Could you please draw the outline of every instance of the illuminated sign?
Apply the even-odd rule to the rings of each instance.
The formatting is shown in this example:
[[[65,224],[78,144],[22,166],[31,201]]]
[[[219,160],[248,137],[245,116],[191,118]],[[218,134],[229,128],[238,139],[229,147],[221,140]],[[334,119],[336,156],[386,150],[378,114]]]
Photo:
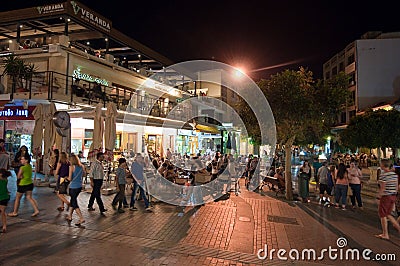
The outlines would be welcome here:
[[[73,71],[73,78],[78,79],[85,80],[91,82],[95,82],[102,85],[106,86],[110,85],[109,84],[107,80],[96,77],[91,76],[91,75],[86,73],[82,73],[80,68],[78,67],[74,70]]]
[[[39,14],[47,14],[57,12],[64,11],[64,7],[62,3],[60,4],[56,4],[41,6],[37,7]]]
[[[35,108],[35,106],[30,106],[26,109],[22,106],[6,106],[2,109],[0,109],[0,119],[3,120],[34,120],[33,114],[32,113]]]
[[[81,6],[76,2],[74,1],[70,1],[71,4],[75,15],[80,16],[80,18],[91,24],[104,30],[108,32],[110,32],[111,28],[111,22],[97,15]]]

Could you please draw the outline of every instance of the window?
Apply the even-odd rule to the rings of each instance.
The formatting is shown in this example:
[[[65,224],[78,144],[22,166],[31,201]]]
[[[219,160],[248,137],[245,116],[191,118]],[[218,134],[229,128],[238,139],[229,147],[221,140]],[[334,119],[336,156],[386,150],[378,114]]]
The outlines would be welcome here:
[[[325,79],[330,79],[330,72],[326,72],[325,75]]]
[[[337,75],[338,71],[337,73],[337,67],[334,67],[332,70],[332,77],[336,75]]]
[[[355,72],[352,73],[348,76],[350,77],[349,80],[349,86],[352,86],[356,84],[355,81]]]
[[[349,119],[351,119],[356,116],[356,111],[354,110],[352,111],[350,111],[349,114]]]
[[[352,55],[348,56],[347,61],[347,66],[351,64],[355,61],[355,55],[354,54],[350,54]]]
[[[339,63],[339,72],[344,71],[345,70],[344,66],[344,62],[340,62],[342,63]]]
[[[340,119],[340,123],[345,124],[346,122],[346,112],[342,112],[341,115]]]
[[[352,91],[351,94],[351,99],[353,104],[355,104],[356,100],[356,91]]]

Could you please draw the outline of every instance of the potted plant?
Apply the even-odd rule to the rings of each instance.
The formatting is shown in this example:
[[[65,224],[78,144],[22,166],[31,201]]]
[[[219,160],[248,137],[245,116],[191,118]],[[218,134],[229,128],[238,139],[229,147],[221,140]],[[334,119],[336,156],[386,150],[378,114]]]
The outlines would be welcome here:
[[[28,91],[28,81],[30,86],[32,81],[32,77],[35,71],[35,66],[31,63],[26,63],[24,60],[13,54],[11,54],[4,59],[4,64],[5,62],[4,69],[2,75],[9,75],[12,79],[12,92]],[[25,80],[25,85],[24,83]]]

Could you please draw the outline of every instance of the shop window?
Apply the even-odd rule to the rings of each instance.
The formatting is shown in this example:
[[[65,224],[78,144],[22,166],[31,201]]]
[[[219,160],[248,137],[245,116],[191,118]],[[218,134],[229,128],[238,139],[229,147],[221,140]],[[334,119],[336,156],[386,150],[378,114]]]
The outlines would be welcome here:
[[[87,139],[92,139],[93,137],[93,129],[85,129],[85,134],[84,138]]]

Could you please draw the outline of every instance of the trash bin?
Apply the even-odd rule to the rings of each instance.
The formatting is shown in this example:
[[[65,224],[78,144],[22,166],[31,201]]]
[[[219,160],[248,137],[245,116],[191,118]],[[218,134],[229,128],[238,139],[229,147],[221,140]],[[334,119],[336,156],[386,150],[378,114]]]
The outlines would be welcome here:
[[[309,196],[309,177],[308,175],[304,173],[300,173],[298,177],[298,185],[299,195],[303,200],[308,198]]]

